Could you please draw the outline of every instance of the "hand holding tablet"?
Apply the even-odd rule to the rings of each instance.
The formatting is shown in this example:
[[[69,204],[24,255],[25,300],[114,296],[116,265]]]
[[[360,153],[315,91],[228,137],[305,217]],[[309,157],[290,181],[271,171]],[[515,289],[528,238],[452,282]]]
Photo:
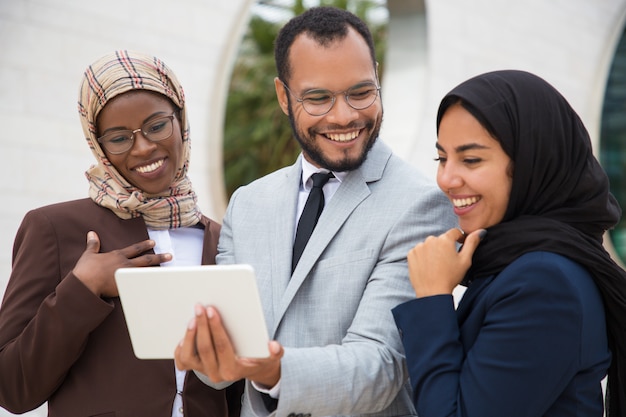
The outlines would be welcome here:
[[[139,359],[173,359],[174,351],[184,334],[190,319],[194,317],[194,308],[195,304],[210,305],[217,309],[239,357],[262,358],[269,356],[268,344],[269,339],[253,269],[247,265],[205,265],[189,267],[164,267],[124,268],[116,270],[115,277],[134,352]]]
[[[208,384],[218,389],[223,388],[222,384],[243,379],[247,379],[266,389],[276,386],[281,377],[281,360],[284,353],[284,349],[277,340],[269,341],[268,346],[270,355],[263,358],[240,357],[237,353],[219,312],[214,306],[204,307],[200,305],[196,305],[194,318],[189,324],[184,337],[176,348],[175,355],[175,362],[178,370],[192,370]]]

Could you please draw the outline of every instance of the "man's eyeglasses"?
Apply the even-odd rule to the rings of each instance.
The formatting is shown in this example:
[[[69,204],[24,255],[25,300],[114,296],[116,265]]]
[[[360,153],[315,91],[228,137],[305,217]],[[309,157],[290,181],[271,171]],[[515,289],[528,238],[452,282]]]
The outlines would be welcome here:
[[[173,120],[176,114],[172,112],[172,115],[160,117],[149,121],[138,129],[132,130],[120,130],[112,131],[96,139],[109,153],[117,155],[126,152],[132,148],[134,141],[134,134],[141,131],[144,137],[152,142],[158,142],[171,137],[173,130]]]
[[[300,102],[307,113],[313,116],[321,116],[327,114],[335,104],[337,95],[343,94],[348,105],[357,110],[363,110],[371,106],[375,101],[379,93],[380,87],[372,82],[361,83],[341,92],[332,92],[328,90],[316,89],[307,91],[300,97],[296,96],[289,88],[285,82],[281,81],[286,90],[299,102]]]

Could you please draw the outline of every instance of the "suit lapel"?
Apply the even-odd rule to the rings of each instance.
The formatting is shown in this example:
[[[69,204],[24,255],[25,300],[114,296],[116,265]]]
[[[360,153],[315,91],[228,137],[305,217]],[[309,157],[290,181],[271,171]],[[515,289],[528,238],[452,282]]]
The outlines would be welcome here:
[[[280,288],[274,288],[274,297],[278,295],[277,290],[280,290],[281,297],[274,300],[280,300],[279,304],[275,303],[275,317],[272,335],[274,334],[286,310],[305,279],[310,278],[309,274],[323,252],[328,246],[339,230],[358,205],[370,195],[369,183],[380,179],[391,153],[390,149],[378,141],[369,153],[367,159],[360,168],[349,173],[341,184],[335,194],[325,207],[314,231],[291,278],[285,283],[281,276]],[[294,228],[293,219],[289,228],[291,233],[288,239],[282,238],[281,249],[288,252],[273,253],[272,259],[289,260],[285,264],[281,261],[279,272],[284,272],[285,267],[289,276],[291,256],[286,256],[285,253],[291,254]],[[301,175],[300,161],[297,162],[297,184],[298,188]],[[295,217],[295,201],[294,197],[289,197],[294,206],[293,211]],[[280,236],[274,236],[274,240],[280,240]],[[283,245],[286,240],[288,245]],[[274,274],[273,278],[279,276]]]
[[[297,199],[302,174],[300,156],[294,165],[284,171],[285,175],[278,179],[275,190],[275,196],[272,214],[268,219],[268,238],[267,242],[269,251],[268,255],[271,262],[271,274],[272,302],[267,304],[266,308],[271,305],[271,312],[266,311],[266,317],[272,317],[268,323],[271,338],[273,336],[275,327],[281,314],[280,312],[282,300],[291,277],[291,256],[293,244],[293,238],[295,231],[295,220],[297,205]],[[258,250],[263,251],[264,247]]]

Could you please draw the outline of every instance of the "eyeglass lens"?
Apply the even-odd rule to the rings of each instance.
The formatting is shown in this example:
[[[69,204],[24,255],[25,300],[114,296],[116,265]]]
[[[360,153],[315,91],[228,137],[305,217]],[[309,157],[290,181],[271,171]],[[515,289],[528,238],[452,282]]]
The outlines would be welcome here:
[[[140,130],[144,137],[152,142],[156,142],[164,140],[170,137],[173,131],[173,121],[174,115],[170,115],[152,120],[144,124],[141,128],[134,131],[128,130],[121,130],[110,132],[98,138],[98,142],[102,144],[110,154],[120,154],[129,150],[132,146],[134,142],[134,135]]]
[[[348,104],[353,108],[357,110],[362,110],[372,105],[375,101],[378,94],[378,87],[372,83],[368,83],[355,86],[349,89],[344,92],[334,93],[327,90],[315,90],[305,93],[301,98],[302,105],[307,112],[312,115],[322,115],[328,113],[332,108],[336,100],[337,95],[344,95]]]

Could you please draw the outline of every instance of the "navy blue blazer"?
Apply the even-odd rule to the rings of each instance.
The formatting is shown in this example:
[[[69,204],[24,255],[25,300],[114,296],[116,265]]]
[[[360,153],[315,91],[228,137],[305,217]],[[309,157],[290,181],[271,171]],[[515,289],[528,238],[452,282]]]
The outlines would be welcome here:
[[[607,343],[604,310],[600,294],[587,270],[568,258],[549,252],[531,252],[520,257],[496,276],[478,279],[470,284],[455,311],[452,295],[440,295],[411,300],[396,307],[393,312],[405,348],[414,402],[419,416],[514,417],[601,417],[603,413],[601,381],[606,374],[611,358]]]

